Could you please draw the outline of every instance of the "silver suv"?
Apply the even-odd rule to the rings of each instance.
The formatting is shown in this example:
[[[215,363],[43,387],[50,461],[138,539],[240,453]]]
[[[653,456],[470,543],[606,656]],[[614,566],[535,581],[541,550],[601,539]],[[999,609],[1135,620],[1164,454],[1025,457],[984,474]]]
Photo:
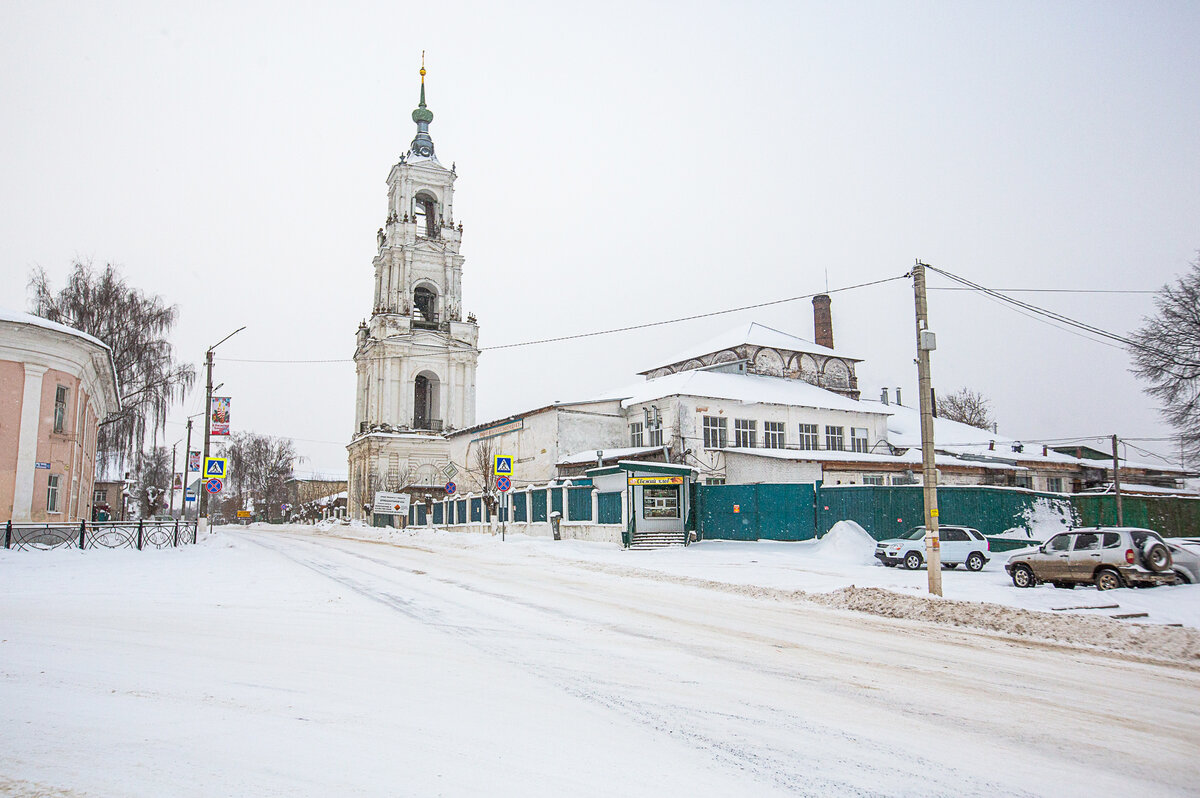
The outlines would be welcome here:
[[[1157,532],[1145,529],[1092,527],[1076,529],[1056,535],[1032,553],[1014,555],[1005,566],[1015,586],[1025,589],[1047,581],[1056,587],[1071,588],[1079,584],[1094,584],[1100,590],[1132,586],[1173,584],[1176,578],[1169,549]]]

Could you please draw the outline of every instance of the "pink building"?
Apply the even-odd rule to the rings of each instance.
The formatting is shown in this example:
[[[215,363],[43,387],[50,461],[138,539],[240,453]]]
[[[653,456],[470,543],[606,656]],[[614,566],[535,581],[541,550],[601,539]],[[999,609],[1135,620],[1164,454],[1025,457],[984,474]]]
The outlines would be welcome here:
[[[120,398],[111,350],[103,342],[78,330],[28,314],[0,309],[0,520],[67,522],[91,519],[98,423],[119,408]]]

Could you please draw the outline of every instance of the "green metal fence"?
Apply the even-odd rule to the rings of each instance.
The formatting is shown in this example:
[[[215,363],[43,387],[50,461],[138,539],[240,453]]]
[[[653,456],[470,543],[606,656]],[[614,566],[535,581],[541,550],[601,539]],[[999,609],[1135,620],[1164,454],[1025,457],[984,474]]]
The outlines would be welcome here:
[[[622,504],[623,494],[619,492],[598,493],[598,523],[603,524],[619,524],[622,519]]]
[[[814,486],[810,484],[761,484],[757,485],[697,485],[695,513],[698,534],[703,539],[751,540],[804,540],[814,537]]]
[[[1122,522],[1125,526],[1149,528],[1171,537],[1189,537],[1200,536],[1200,499],[1169,496],[1136,496],[1122,495]],[[1072,495],[1071,501],[1077,511],[1082,526],[1111,526],[1117,524],[1116,501],[1114,495]]]

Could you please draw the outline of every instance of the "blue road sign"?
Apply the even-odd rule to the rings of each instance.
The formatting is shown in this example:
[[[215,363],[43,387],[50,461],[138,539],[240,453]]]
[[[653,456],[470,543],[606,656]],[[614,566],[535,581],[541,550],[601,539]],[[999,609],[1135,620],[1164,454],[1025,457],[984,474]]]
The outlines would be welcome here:
[[[205,483],[205,489],[208,493],[213,494],[219,493],[223,488],[223,481],[219,478],[209,478]]]
[[[494,460],[494,474],[497,476],[507,476],[511,477],[513,472],[513,457],[505,455],[495,455]]]
[[[511,483],[510,478],[503,476],[497,478],[496,485],[497,489],[503,492],[507,492],[511,487]]]
[[[452,495],[456,492],[457,488],[456,484],[452,481],[446,482],[445,488],[447,495]]]

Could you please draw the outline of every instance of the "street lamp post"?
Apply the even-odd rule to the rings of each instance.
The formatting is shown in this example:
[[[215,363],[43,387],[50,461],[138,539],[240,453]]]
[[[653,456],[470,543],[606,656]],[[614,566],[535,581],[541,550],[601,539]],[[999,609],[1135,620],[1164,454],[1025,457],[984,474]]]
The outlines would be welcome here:
[[[203,467],[210,454],[211,419],[212,414],[211,409],[213,386],[212,382],[213,352],[219,345],[247,327],[243,326],[234,331],[207,349],[205,358],[206,372],[206,396],[204,408],[205,420],[205,430],[202,460],[201,483],[203,482]],[[208,512],[208,493],[201,484],[198,498],[200,503],[199,515],[203,516],[207,526]]]

